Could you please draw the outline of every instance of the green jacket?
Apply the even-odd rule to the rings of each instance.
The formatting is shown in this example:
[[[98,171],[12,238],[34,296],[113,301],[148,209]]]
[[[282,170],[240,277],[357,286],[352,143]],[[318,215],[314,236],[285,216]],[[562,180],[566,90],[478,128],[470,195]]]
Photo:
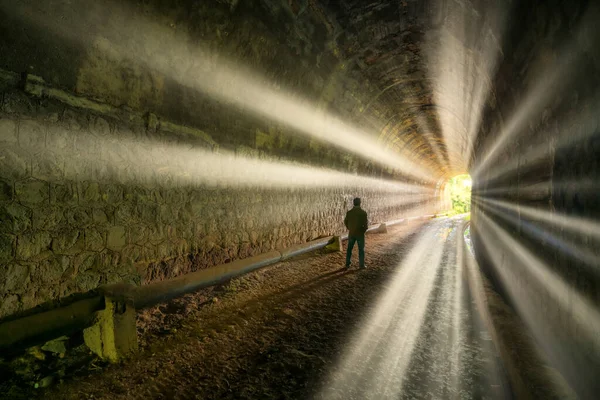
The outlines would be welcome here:
[[[368,228],[368,224],[367,213],[359,206],[355,206],[347,212],[344,221],[345,226],[348,228],[350,236],[364,236],[364,235]]]

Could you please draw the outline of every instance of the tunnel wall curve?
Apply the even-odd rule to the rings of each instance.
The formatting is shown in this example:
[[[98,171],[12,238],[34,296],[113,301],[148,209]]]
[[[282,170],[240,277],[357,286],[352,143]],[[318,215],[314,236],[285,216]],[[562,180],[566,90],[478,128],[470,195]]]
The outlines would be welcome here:
[[[600,390],[597,373],[600,368],[600,269],[600,253],[598,185],[600,178],[600,118],[597,111],[600,70],[597,23],[599,14],[597,6],[586,2],[576,2],[565,8],[557,2],[540,3],[523,1],[514,7],[512,18],[519,21],[505,41],[502,61],[494,83],[496,100],[494,106],[487,105],[470,173],[474,179],[472,219],[473,243],[480,264],[521,318],[549,365],[561,374],[580,398],[594,398]]]

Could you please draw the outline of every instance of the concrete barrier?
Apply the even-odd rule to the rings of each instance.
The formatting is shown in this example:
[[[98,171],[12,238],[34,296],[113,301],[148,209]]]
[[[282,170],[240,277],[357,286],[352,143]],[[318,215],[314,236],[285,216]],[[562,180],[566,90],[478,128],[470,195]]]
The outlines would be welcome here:
[[[104,308],[95,314],[94,323],[89,327],[83,330],[84,341],[90,350],[103,359],[114,363],[137,352],[138,348],[136,324],[136,311],[133,302],[134,286],[127,284],[117,284],[103,287],[102,291],[104,296]]]
[[[159,303],[164,302],[199,289],[222,283],[236,276],[244,274],[265,266],[273,264],[281,260],[283,255],[277,250],[240,260],[235,261],[183,275],[169,280],[153,283],[135,288],[134,297],[134,306],[138,310],[153,306]]]
[[[333,236],[315,240],[307,243],[296,245],[280,251],[281,253],[281,261],[286,260],[295,256],[300,255],[305,253],[323,248],[329,244],[334,240]]]
[[[41,310],[36,313],[0,323],[0,350],[7,354],[62,336],[68,336],[89,326],[93,323],[94,313],[104,307],[104,299],[102,295],[96,295],[48,310]]]

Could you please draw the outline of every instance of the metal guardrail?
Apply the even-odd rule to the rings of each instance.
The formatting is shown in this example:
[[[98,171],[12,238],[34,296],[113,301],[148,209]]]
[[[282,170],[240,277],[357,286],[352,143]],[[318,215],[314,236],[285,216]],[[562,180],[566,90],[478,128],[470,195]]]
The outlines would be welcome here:
[[[33,308],[28,315],[0,323],[0,350],[4,353],[13,353],[25,348],[62,336],[68,336],[89,327],[94,323],[96,312],[104,309],[105,300],[103,292],[119,291],[122,296],[132,298],[136,310],[141,310],[197,290],[225,282],[232,278],[287,259],[323,248],[334,241],[334,237],[330,236],[282,250],[278,250],[183,275],[169,280],[138,286],[121,284],[109,285],[99,288],[96,295],[48,310],[36,312]],[[435,215],[428,215],[396,220],[370,227],[367,231],[369,233],[381,231],[385,227],[418,219],[425,219]],[[339,238],[343,240],[348,239],[346,235]]]

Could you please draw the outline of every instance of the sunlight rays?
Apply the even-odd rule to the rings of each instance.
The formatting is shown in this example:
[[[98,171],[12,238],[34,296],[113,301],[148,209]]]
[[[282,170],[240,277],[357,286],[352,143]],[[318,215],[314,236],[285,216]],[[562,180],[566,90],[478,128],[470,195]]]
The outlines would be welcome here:
[[[576,366],[580,357],[600,357],[600,314],[594,304],[582,295],[528,249],[484,213],[477,213],[480,233],[479,238],[493,265],[494,271],[501,279],[503,288],[507,291],[512,304],[516,307],[519,314],[542,347],[547,356],[569,376],[571,383],[580,381],[581,376],[575,376],[582,373],[589,374],[593,371],[582,371]],[[587,354],[580,353],[585,348],[574,348],[562,341],[566,338],[573,342],[584,343]],[[563,332],[564,328],[562,321],[567,318],[569,319],[570,332]],[[592,348],[595,354],[588,353]]]
[[[412,248],[393,276],[384,292],[373,308],[373,314],[360,324],[361,329],[347,346],[347,352],[339,362],[318,398],[327,399],[366,398],[392,398],[402,392],[402,384],[427,306],[437,273],[440,267],[443,247],[441,241],[434,248],[433,252],[428,251],[432,246],[428,239],[432,233],[432,228],[428,228],[421,238]]]
[[[398,171],[419,181],[430,182],[435,179],[431,171],[402,156],[379,145],[376,136],[350,124],[297,94],[287,91],[268,77],[250,70],[234,60],[230,60],[198,44],[192,44],[189,37],[149,20],[139,18],[126,25],[111,26],[111,36],[130,38],[130,42],[124,43],[107,42],[107,53],[118,59],[127,60],[158,72],[184,86],[206,94],[228,106],[283,124],[308,137],[324,142]],[[36,14],[28,13],[23,8],[15,7],[9,13],[75,42],[79,41],[78,32],[83,31],[89,22],[83,17],[67,30],[49,18],[41,18]],[[113,2],[110,6],[118,10],[120,6]]]

